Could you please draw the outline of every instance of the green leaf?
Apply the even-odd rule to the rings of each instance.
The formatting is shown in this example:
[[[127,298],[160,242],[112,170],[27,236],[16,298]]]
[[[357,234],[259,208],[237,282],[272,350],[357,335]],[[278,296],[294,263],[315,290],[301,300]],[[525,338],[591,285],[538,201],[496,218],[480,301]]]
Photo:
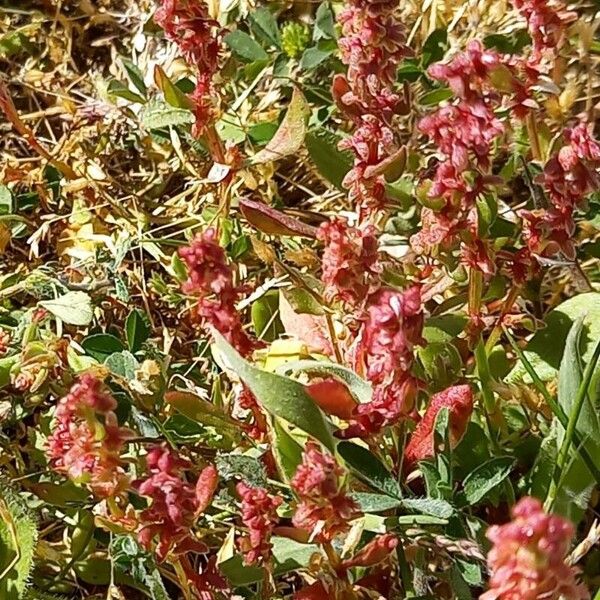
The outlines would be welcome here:
[[[257,336],[260,339],[270,342],[278,338],[284,332],[284,328],[278,315],[279,311],[279,292],[276,290],[270,290],[259,298],[252,304],[251,313],[252,322]]]
[[[219,407],[204,399],[190,392],[176,391],[172,391],[165,394],[165,401],[172,406],[180,413],[192,421],[198,423],[209,426],[214,427],[223,434],[235,439],[239,438],[240,430],[239,422],[234,420]]]
[[[493,489],[508,477],[515,464],[515,458],[508,456],[493,458],[481,465],[469,474],[465,479],[463,483],[464,494],[468,504],[473,505],[479,502]]]
[[[256,487],[265,487],[267,484],[267,477],[264,465],[258,458],[251,456],[236,454],[223,454],[217,456],[215,461],[220,477],[226,481],[241,479],[251,486]]]
[[[362,492],[352,494],[353,499],[358,503],[362,512],[367,513],[375,513],[382,512],[398,508],[403,505],[403,501],[385,494],[367,493]]]
[[[432,64],[432,63],[440,61],[443,57],[448,47],[448,34],[446,29],[435,29],[429,36],[423,45],[421,57],[423,67],[426,68]]]
[[[114,79],[109,82],[107,87],[107,91],[110,95],[118,97],[123,98],[132,102],[137,103],[144,103],[145,99],[138,94],[129,89],[123,82]]]
[[[148,129],[161,129],[172,126],[184,125],[193,123],[195,120],[193,113],[187,109],[173,107],[163,102],[155,100],[146,105],[141,115],[143,125]]]
[[[338,135],[328,130],[322,128],[308,132],[305,139],[305,143],[311,159],[319,172],[324,178],[340,190],[343,190],[342,182],[347,173],[352,167],[353,161],[352,156],[349,152],[339,150],[338,145],[341,139]]]
[[[448,519],[454,514],[455,510],[453,506],[448,502],[444,500],[435,498],[404,498],[402,501],[402,506],[406,509],[410,511],[443,519]]]
[[[123,351],[114,353],[107,357],[104,363],[109,370],[115,375],[123,378],[128,381],[132,381],[135,380],[135,373],[139,366],[137,359],[128,351]]]
[[[425,94],[420,98],[419,103],[423,106],[428,106],[437,105],[441,102],[449,99],[453,97],[454,93],[448,88],[439,88],[441,89],[436,89]]]
[[[122,342],[116,337],[114,335],[101,333],[88,336],[81,342],[81,345],[89,356],[91,356],[100,362],[103,362],[111,354],[120,352],[125,349]]]
[[[584,320],[581,316],[573,325],[567,337],[563,357],[560,364],[558,380],[558,402],[567,416],[571,414],[578,391],[583,379],[583,366],[581,362],[581,347]],[[600,427],[597,412],[588,394],[587,393],[576,425],[576,429],[584,443],[588,448],[592,456],[600,456]],[[558,445],[560,446],[564,433],[564,429],[559,423],[558,430]]]
[[[126,59],[122,58],[121,62],[127,73],[130,80],[135,87],[145,98],[147,94],[147,88],[144,82],[144,77],[141,71],[138,66],[134,64],[130,61]]]
[[[303,94],[298,88],[294,88],[289,107],[277,131],[266,147],[252,157],[250,161],[254,164],[260,164],[276,160],[295,153],[302,147],[306,133],[306,125],[307,117],[310,113],[310,108]]]
[[[569,418],[569,424],[573,418],[574,425],[567,424],[567,431],[572,431],[565,440],[565,430],[560,423],[556,421],[558,454],[554,476],[559,478],[551,488],[549,495],[551,497],[553,510],[576,523],[580,521],[585,512],[595,483],[594,476],[590,472],[580,454],[574,451],[573,432],[582,441],[593,462],[597,464],[600,457],[600,430],[597,413],[588,390],[583,390],[584,378],[582,371],[580,346],[582,339],[584,319],[580,317],[574,324],[567,337],[564,353],[560,366],[558,388],[558,404]],[[592,364],[588,365],[588,370],[596,367]]]
[[[397,481],[381,461],[371,453],[368,449],[351,442],[343,441],[338,444],[337,450],[339,454],[357,477],[375,489],[397,499],[402,499],[402,494],[401,489]]]
[[[225,358],[232,369],[251,390],[266,411],[289,422],[318,440],[332,452],[334,448],[334,442],[330,428],[323,414],[310,397],[300,383],[282,376],[257,369],[244,360],[219,332],[213,331],[216,347]]]
[[[246,62],[251,62],[264,60],[268,60],[268,55],[262,47],[248,34],[240,30],[234,30],[226,35],[223,40],[235,54],[238,57]]]
[[[0,215],[12,214],[13,210],[13,201],[12,194],[10,190],[6,185],[0,184]]]
[[[131,311],[126,320],[125,327],[125,332],[127,341],[130,351],[134,353],[140,350],[143,343],[147,340],[150,333],[150,327],[146,315],[138,309],[135,309]]]
[[[279,48],[280,46],[280,33],[276,18],[269,9],[265,7],[262,7],[249,12],[250,27],[255,36],[264,42]]]
[[[179,109],[186,109],[190,111],[194,109],[194,103],[179,87],[172,82],[160,65],[155,65],[154,72],[154,79],[157,86],[162,92],[167,103],[173,107]]]
[[[301,568],[308,567],[312,556],[319,551],[319,547],[315,544],[307,544],[301,543],[289,538],[278,536],[273,536],[271,540],[273,545],[272,552],[277,564],[275,570],[276,574],[281,574]]]
[[[39,302],[40,305],[65,323],[71,325],[86,326],[91,323],[93,316],[93,311],[90,298],[84,291],[70,291],[54,300],[48,300]]]
[[[3,574],[0,584],[0,597],[4,600],[17,600],[22,596],[30,578],[38,536],[36,519],[27,506],[25,499],[11,487],[7,481],[1,480],[0,491],[0,570]]]
[[[318,41],[321,39],[335,39],[336,37],[334,19],[333,13],[329,2],[321,2],[318,7],[315,16],[315,23],[313,33],[313,41]]]
[[[278,373],[284,375],[291,373],[302,373],[332,376],[346,384],[355,398],[361,403],[367,403],[371,401],[373,392],[371,384],[357,375],[351,370],[336,363],[325,362],[312,360],[300,360],[284,364],[276,370]]]
[[[600,338],[600,292],[589,292],[574,297],[561,304],[548,314],[545,319],[546,327],[535,334],[527,346],[524,354],[542,381],[550,381],[556,378],[568,334],[578,317],[583,316],[583,337],[581,347],[581,364],[587,364],[591,357],[596,343]],[[506,378],[507,383],[525,382],[531,384],[531,379],[527,373],[525,367],[519,362]]]
[[[327,47],[323,48],[316,45],[305,50],[300,61],[300,68],[303,70],[310,70],[314,69],[325,61],[333,54],[333,50]]]
[[[311,293],[302,287],[294,287],[292,288],[282,289],[281,294],[289,304],[294,312],[301,314],[309,314],[317,316],[320,316],[325,314],[323,307]]]
[[[273,449],[274,456],[280,471],[285,480],[290,481],[294,476],[298,466],[302,460],[302,456],[303,448],[290,434],[280,419],[276,418],[273,421],[273,432],[274,436]]]

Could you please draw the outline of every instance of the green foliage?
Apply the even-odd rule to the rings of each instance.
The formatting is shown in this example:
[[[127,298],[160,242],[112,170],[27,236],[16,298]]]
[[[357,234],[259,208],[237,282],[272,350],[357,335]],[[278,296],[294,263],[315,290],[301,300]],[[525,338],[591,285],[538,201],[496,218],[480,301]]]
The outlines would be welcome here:
[[[37,524],[37,519],[27,505],[25,498],[20,494],[2,477],[0,495],[0,597],[7,600],[20,600],[25,597],[26,590],[30,581],[38,535]]]

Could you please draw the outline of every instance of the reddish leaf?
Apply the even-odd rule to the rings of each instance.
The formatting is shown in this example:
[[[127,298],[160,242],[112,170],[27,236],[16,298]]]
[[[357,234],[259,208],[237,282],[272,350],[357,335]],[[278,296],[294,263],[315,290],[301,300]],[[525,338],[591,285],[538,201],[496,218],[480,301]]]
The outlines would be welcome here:
[[[310,314],[300,313],[295,312],[286,298],[284,294],[280,294],[280,319],[287,334],[299,340],[305,344],[310,351],[321,353],[329,356],[333,354],[333,350],[329,336],[326,319],[324,316],[318,316]]]
[[[213,465],[209,465],[203,469],[198,478],[196,485],[196,498],[198,503],[196,513],[199,515],[207,509],[211,502],[218,485],[218,473],[216,467]]]
[[[270,207],[263,203],[243,198],[240,202],[240,209],[247,221],[257,229],[270,235],[297,236],[316,238],[317,228],[313,227]]]
[[[306,133],[306,127],[307,115],[310,114],[310,108],[304,96],[298,88],[294,88],[293,94],[287,112],[274,136],[269,142],[265,148],[252,157],[251,162],[257,164],[277,160],[281,158],[295,153],[302,147]]]
[[[372,540],[353,557],[345,561],[341,565],[343,569],[348,569],[354,567],[370,567],[386,559],[398,544],[398,538],[393,534],[388,533],[376,537]]]
[[[306,386],[307,392],[315,402],[326,414],[330,414],[342,419],[347,420],[351,418],[357,403],[346,385],[338,380],[333,378],[329,378],[318,382],[312,383]]]
[[[470,419],[473,408],[473,396],[471,388],[467,385],[460,385],[451,387],[433,396],[423,418],[418,425],[411,438],[405,450],[405,464],[407,468],[419,461],[433,456],[435,452],[434,443],[434,429],[437,416],[442,408],[449,408],[450,440],[454,447],[460,441]]]

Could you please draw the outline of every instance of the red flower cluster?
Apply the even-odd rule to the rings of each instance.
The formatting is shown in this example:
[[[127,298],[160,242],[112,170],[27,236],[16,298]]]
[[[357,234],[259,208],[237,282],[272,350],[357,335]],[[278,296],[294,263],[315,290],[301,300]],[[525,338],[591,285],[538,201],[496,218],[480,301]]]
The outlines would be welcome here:
[[[163,0],[162,6],[155,13],[155,20],[164,30],[167,37],[177,44],[182,54],[189,63],[197,68],[198,74],[197,84],[192,96],[195,106],[196,120],[195,129],[196,135],[201,135],[205,129],[215,118],[215,111],[213,98],[217,95],[213,82],[214,76],[218,70],[221,51],[221,39],[223,31],[218,22],[209,16],[207,6],[203,0]]]
[[[488,556],[488,565],[491,572],[490,589],[480,596],[480,600],[535,600],[542,598],[549,600],[558,600],[563,597],[572,600],[585,600],[589,598],[589,594],[583,585],[577,582],[577,570],[565,564],[565,557],[574,534],[574,530],[571,523],[559,516],[545,514],[539,500],[529,497],[520,500],[512,511],[513,521],[501,526],[492,526],[488,531],[487,536],[494,545]]]
[[[374,384],[374,393],[372,402],[358,405],[348,428],[341,432],[342,437],[366,437],[378,432],[384,427],[394,423],[412,411],[416,394],[418,383],[410,374],[413,358],[413,350],[415,345],[423,343],[422,336],[423,320],[420,287],[414,286],[402,292],[387,288],[382,288],[370,296],[367,301],[365,318],[360,330],[353,358],[355,370]]]
[[[577,208],[581,207],[587,195],[599,187],[600,145],[593,137],[592,126],[582,122],[571,129],[565,130],[564,135],[567,144],[546,163],[541,180],[547,192],[550,203],[549,208],[530,211],[524,211],[520,213],[524,220],[524,237],[532,253],[544,256],[552,256],[562,251],[566,257],[572,259],[575,255],[575,248],[572,237],[575,231],[574,213]]]
[[[369,289],[368,275],[376,272],[377,252],[377,241],[374,228],[369,226],[362,229],[350,227],[345,219],[335,218],[330,221],[321,225],[318,232],[318,237],[325,245],[322,260],[322,280],[326,287],[324,296],[327,301],[339,300],[351,306],[355,306],[365,299]]]
[[[218,483],[218,476],[215,466],[209,465],[200,474],[195,487],[184,479],[183,471],[191,466],[188,462],[180,457],[172,450],[164,446],[156,446],[149,451],[146,461],[150,476],[134,483],[139,494],[151,498],[152,502],[148,508],[142,511],[140,517],[143,525],[138,534],[139,543],[146,549],[151,549],[153,537],[158,536],[156,554],[160,560],[164,560],[170,551],[180,552],[195,551],[201,552],[205,551],[204,545],[194,539],[191,529],[197,517],[209,506]]]
[[[87,484],[94,494],[100,497],[110,497],[121,492],[127,487],[129,480],[123,469],[120,455],[123,447],[131,433],[128,429],[119,427],[114,410],[117,404],[114,398],[103,389],[102,382],[90,374],[84,374],[65,397],[58,403],[55,414],[56,422],[53,432],[48,441],[46,453],[53,468],[64,473],[74,481]]]
[[[530,63],[536,66],[540,66],[544,59],[548,58],[553,61],[564,42],[567,26],[577,19],[577,13],[567,10],[565,3],[561,0],[513,0],[514,5],[526,19],[533,44],[533,50]]]
[[[311,532],[312,536],[323,542],[328,542],[338,535],[349,530],[350,526],[350,521],[359,515],[357,504],[347,495],[342,482],[343,470],[330,454],[324,454],[315,442],[308,442],[304,451],[302,460],[291,482],[291,486],[300,499],[292,520],[295,527]]]
[[[270,496],[264,488],[249,486],[243,482],[239,482],[236,487],[238,493],[242,500],[242,522],[248,529],[248,534],[242,537],[238,541],[240,549],[244,555],[244,564],[255,564],[270,560],[272,546],[270,542],[273,526],[279,521],[276,511],[282,502],[282,498]]]
[[[187,265],[189,273],[188,279],[182,286],[183,293],[198,295],[196,314],[203,324],[213,325],[243,356],[248,356],[257,345],[243,330],[240,315],[236,308],[242,289],[234,284],[232,267],[227,263],[225,252],[215,239],[217,235],[214,228],[210,228],[198,235],[189,246],[179,250],[179,255]]]
[[[368,173],[396,151],[393,132],[390,127],[391,117],[403,109],[401,99],[393,90],[397,68],[402,58],[408,55],[409,51],[405,44],[404,28],[397,15],[397,3],[389,0],[351,0],[346,8],[340,13],[338,20],[342,28],[342,36],[339,43],[343,62],[349,66],[347,76],[337,75],[334,80],[332,92],[335,99],[343,111],[355,120],[356,128],[353,136],[340,144],[341,149],[351,149],[356,155],[354,167],[345,177],[344,186],[349,189],[350,198],[357,203],[361,211],[368,213],[381,208],[385,201],[385,182],[382,176]]]
[[[412,353],[414,346],[422,342],[423,317],[420,286],[416,285],[401,292],[390,288],[382,288],[369,298],[364,322],[359,335],[357,358],[357,372],[366,372],[367,379],[376,385],[387,383],[400,372],[405,373],[410,369],[413,357]]]
[[[434,432],[435,422],[440,411],[444,408],[449,408],[449,416],[450,440],[454,447],[463,436],[469,422],[473,409],[473,396],[471,388],[467,385],[457,385],[433,395],[423,418],[418,424],[405,450],[405,467],[410,468],[419,461],[431,457],[435,454],[434,439]]]
[[[422,214],[422,230],[411,239],[411,245],[419,252],[427,252],[437,245],[450,245],[460,235],[466,239],[466,251],[477,238],[477,221],[476,198],[496,179],[488,174],[493,143],[504,133],[504,125],[494,112],[500,100],[492,82],[493,76],[502,72],[502,59],[495,51],[485,50],[479,41],[470,41],[465,52],[459,53],[447,64],[438,63],[431,66],[428,71],[431,77],[448,84],[458,98],[454,103],[440,108],[420,121],[419,130],[433,140],[443,158],[438,165],[429,193],[430,197],[443,199],[444,205],[436,211],[425,209]],[[464,252],[464,259],[471,266],[489,272],[493,265],[489,258],[480,256],[482,251],[487,252],[486,246],[479,246],[474,253]]]

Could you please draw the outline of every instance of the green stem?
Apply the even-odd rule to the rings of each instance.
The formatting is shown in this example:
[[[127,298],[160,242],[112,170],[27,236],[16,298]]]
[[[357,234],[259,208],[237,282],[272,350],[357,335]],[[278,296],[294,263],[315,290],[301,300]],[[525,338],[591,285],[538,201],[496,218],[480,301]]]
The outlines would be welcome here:
[[[564,428],[567,429],[569,420],[568,417],[562,408],[550,393],[535,371],[533,367],[508,330],[503,326],[504,333],[516,354],[538,390],[543,396],[554,415]],[[575,431],[573,435],[574,440],[579,453],[582,459],[599,486],[600,484],[600,471],[589,453],[585,448],[579,434]]]
[[[585,370],[583,379],[578,389],[577,395],[569,415],[564,438],[558,453],[555,475],[546,500],[547,507],[551,507],[555,499],[558,486],[556,476],[562,474],[565,470],[567,463],[570,448],[576,435],[576,426],[587,395],[589,386],[598,361],[600,357],[600,343],[598,343],[595,349],[592,357]]]

